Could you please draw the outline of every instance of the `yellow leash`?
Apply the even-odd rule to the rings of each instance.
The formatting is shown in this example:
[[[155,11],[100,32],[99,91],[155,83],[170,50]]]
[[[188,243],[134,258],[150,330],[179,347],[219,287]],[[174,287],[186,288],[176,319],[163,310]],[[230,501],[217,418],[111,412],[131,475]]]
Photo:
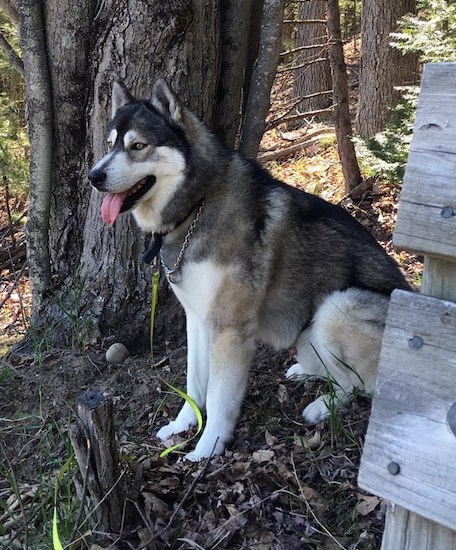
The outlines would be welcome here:
[[[153,261],[152,268],[152,290],[151,303],[150,326],[150,349],[152,360],[153,362],[153,351],[154,329],[154,324],[156,308],[158,300],[158,292],[159,274],[160,270],[159,269],[158,259],[156,256]]]
[[[160,378],[171,390],[186,401],[192,409],[197,419],[197,432],[186,440],[171,446],[163,451],[159,456],[162,458],[166,457],[167,455],[183,445],[189,442],[201,432],[203,425],[203,421],[201,411],[193,400],[186,393],[171,385],[167,382]],[[152,364],[154,363],[153,354],[154,330],[154,326],[155,316],[158,299],[158,290],[160,270],[158,256],[154,256],[152,264],[152,287],[151,302],[150,325],[150,349]],[[147,257],[148,251],[145,256],[146,256],[145,260],[148,264]]]

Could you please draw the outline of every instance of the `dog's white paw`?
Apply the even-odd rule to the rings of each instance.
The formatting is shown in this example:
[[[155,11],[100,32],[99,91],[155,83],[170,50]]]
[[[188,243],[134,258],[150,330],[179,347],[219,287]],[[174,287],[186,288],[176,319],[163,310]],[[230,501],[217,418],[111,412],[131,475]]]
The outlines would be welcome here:
[[[158,431],[156,435],[160,440],[165,441],[169,439],[173,436],[187,431],[197,424],[195,421],[187,419],[179,419],[179,416],[176,420],[172,421],[168,424],[164,426]]]
[[[308,374],[300,363],[295,363],[288,369],[286,374],[286,378],[293,378],[297,379],[305,377]]]
[[[196,452],[196,451],[192,451],[184,455],[182,460],[192,462],[198,462],[208,457],[204,456],[203,456]]]
[[[194,462],[198,462],[209,457],[219,455],[224,451],[224,445],[219,448],[212,446],[210,450],[207,448],[198,449],[198,445],[194,451],[189,452],[184,456],[184,460]]]
[[[329,396],[323,395],[316,399],[312,402],[303,410],[302,415],[306,422],[313,424],[316,424],[324,420],[330,416],[330,411],[327,402]]]
[[[170,422],[168,425],[164,426],[157,432],[156,437],[162,441],[166,441],[168,439],[173,435],[176,433],[173,427],[173,422]]]

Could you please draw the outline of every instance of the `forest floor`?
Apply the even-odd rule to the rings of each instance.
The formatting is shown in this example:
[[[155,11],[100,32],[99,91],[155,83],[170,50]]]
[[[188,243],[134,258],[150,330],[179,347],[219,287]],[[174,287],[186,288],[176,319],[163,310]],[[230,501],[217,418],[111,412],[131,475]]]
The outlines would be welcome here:
[[[184,389],[186,345],[183,335],[176,335],[175,341],[166,343],[154,362],[150,357],[129,357],[121,366],[107,363],[104,348],[53,350],[38,342],[30,357],[12,355],[0,363],[0,508],[0,548],[52,549],[53,494],[59,477],[60,489],[57,504],[60,538],[68,542],[78,520],[75,548],[224,549],[288,550],[299,549],[379,549],[387,503],[357,487],[357,473],[371,406],[371,398],[359,395],[331,420],[315,426],[305,425],[299,413],[324,389],[325,383],[313,381],[299,383],[284,379],[291,360],[287,353],[278,354],[260,347],[253,365],[249,388],[233,440],[224,454],[196,464],[178,461],[182,449],[160,458],[163,447],[155,437],[156,429],[177,413],[182,400],[167,389],[162,379]],[[79,505],[72,479],[77,474],[74,460],[66,474],[61,470],[71,451],[67,427],[74,422],[77,397],[91,388],[112,393],[115,403],[115,425],[122,466],[134,486],[134,520],[119,533],[106,534],[100,546],[91,545],[95,539],[83,517],[77,520]],[[374,234],[384,247],[397,258],[412,284],[420,280],[421,262],[411,254],[394,252],[390,236],[395,222],[399,187],[376,181],[356,200],[345,195],[335,141],[327,138],[314,141],[294,154],[267,163],[267,167],[278,177],[343,206]],[[27,327],[30,295],[23,253],[23,230],[19,223],[11,230],[3,196],[0,251],[5,258],[0,275],[1,335],[3,345],[10,345]],[[325,126],[309,121],[293,131],[270,131],[264,139],[262,154],[285,147],[291,141]],[[22,211],[26,207],[11,200],[11,206]],[[18,260],[6,265],[17,252]]]

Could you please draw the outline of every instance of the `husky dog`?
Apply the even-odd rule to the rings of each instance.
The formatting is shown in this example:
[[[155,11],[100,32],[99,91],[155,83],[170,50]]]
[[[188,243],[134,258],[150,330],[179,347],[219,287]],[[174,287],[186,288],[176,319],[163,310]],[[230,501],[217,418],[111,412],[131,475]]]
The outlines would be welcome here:
[[[114,82],[112,94],[112,117],[108,139],[109,151],[88,173],[92,184],[98,191],[108,193],[101,206],[102,220],[112,225],[120,213],[131,211],[141,229],[154,234],[155,241],[148,255],[160,254],[168,280],[186,312],[188,346],[187,393],[207,415],[206,425],[194,451],[185,456],[190,460],[197,460],[223,451],[233,432],[248,383],[250,365],[258,340],[279,349],[294,348],[298,363],[289,369],[287,376],[331,376],[335,382],[337,403],[346,400],[355,387],[373,391],[389,295],[394,288],[410,289],[400,269],[368,232],[343,209],[276,180],[255,162],[225,149],[200,119],[184,106],[166,82],[160,79],[154,85],[150,99],[136,100],[121,81]],[[194,426],[197,420],[192,409],[186,402],[176,418],[157,432],[158,439],[165,440]],[[316,423],[329,415],[329,397],[324,394],[304,409],[305,421]]]

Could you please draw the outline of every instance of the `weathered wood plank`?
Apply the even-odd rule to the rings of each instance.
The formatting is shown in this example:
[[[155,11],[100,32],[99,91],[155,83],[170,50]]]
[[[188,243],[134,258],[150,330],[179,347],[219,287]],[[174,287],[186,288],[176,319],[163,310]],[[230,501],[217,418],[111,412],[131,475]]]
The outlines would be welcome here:
[[[421,293],[431,296],[456,302],[456,257],[450,260],[429,256],[424,258],[424,268],[421,289]]]
[[[387,512],[382,550],[456,550],[456,509],[455,505],[456,461],[456,440],[446,424],[446,412],[456,397],[454,304],[431,299],[418,295],[406,298],[394,293],[379,368],[378,384],[360,470],[360,484],[378,495],[391,499]],[[402,189],[395,233],[393,240],[396,247],[420,253],[426,256],[421,293],[456,302],[456,142],[456,63],[426,64],[423,73],[412,141]],[[409,341],[420,343],[414,336],[420,337],[424,344],[416,348],[407,348]]]
[[[400,216],[398,215],[396,227],[393,238],[393,242],[396,247],[400,249],[405,249],[420,254],[430,254],[453,259],[456,255],[456,215],[446,220],[441,214],[444,206],[437,207],[403,201],[401,202]],[[456,214],[456,196],[455,199],[454,211]]]
[[[386,522],[386,527],[382,541],[381,550],[392,550],[396,549],[407,550],[456,550],[456,532],[443,526],[425,519],[420,516],[394,504],[390,504],[387,509]]]
[[[456,304],[421,295],[396,290],[392,296],[385,332],[379,369],[379,374],[370,422],[364,447],[358,481],[360,486],[410,510],[440,523],[451,529],[456,529],[456,439],[449,429],[447,423],[447,412],[456,399]],[[395,476],[393,464],[399,464],[399,472]]]
[[[419,101],[416,114],[410,151],[412,152],[421,150],[456,154],[456,99],[455,92],[456,76],[455,63],[440,63],[436,64],[426,64],[423,71]]]
[[[439,207],[449,205],[456,200],[456,185],[454,179],[454,175],[456,171],[456,155],[444,153],[438,153],[430,151],[419,151],[410,155],[405,172],[403,186],[401,190],[401,200],[418,204],[425,204],[430,206]]]
[[[401,199],[393,241],[396,247],[420,253],[449,258],[456,258],[456,182],[454,176],[456,172],[456,93],[456,63],[451,63],[425,65],[424,69],[412,140],[401,193]]]

